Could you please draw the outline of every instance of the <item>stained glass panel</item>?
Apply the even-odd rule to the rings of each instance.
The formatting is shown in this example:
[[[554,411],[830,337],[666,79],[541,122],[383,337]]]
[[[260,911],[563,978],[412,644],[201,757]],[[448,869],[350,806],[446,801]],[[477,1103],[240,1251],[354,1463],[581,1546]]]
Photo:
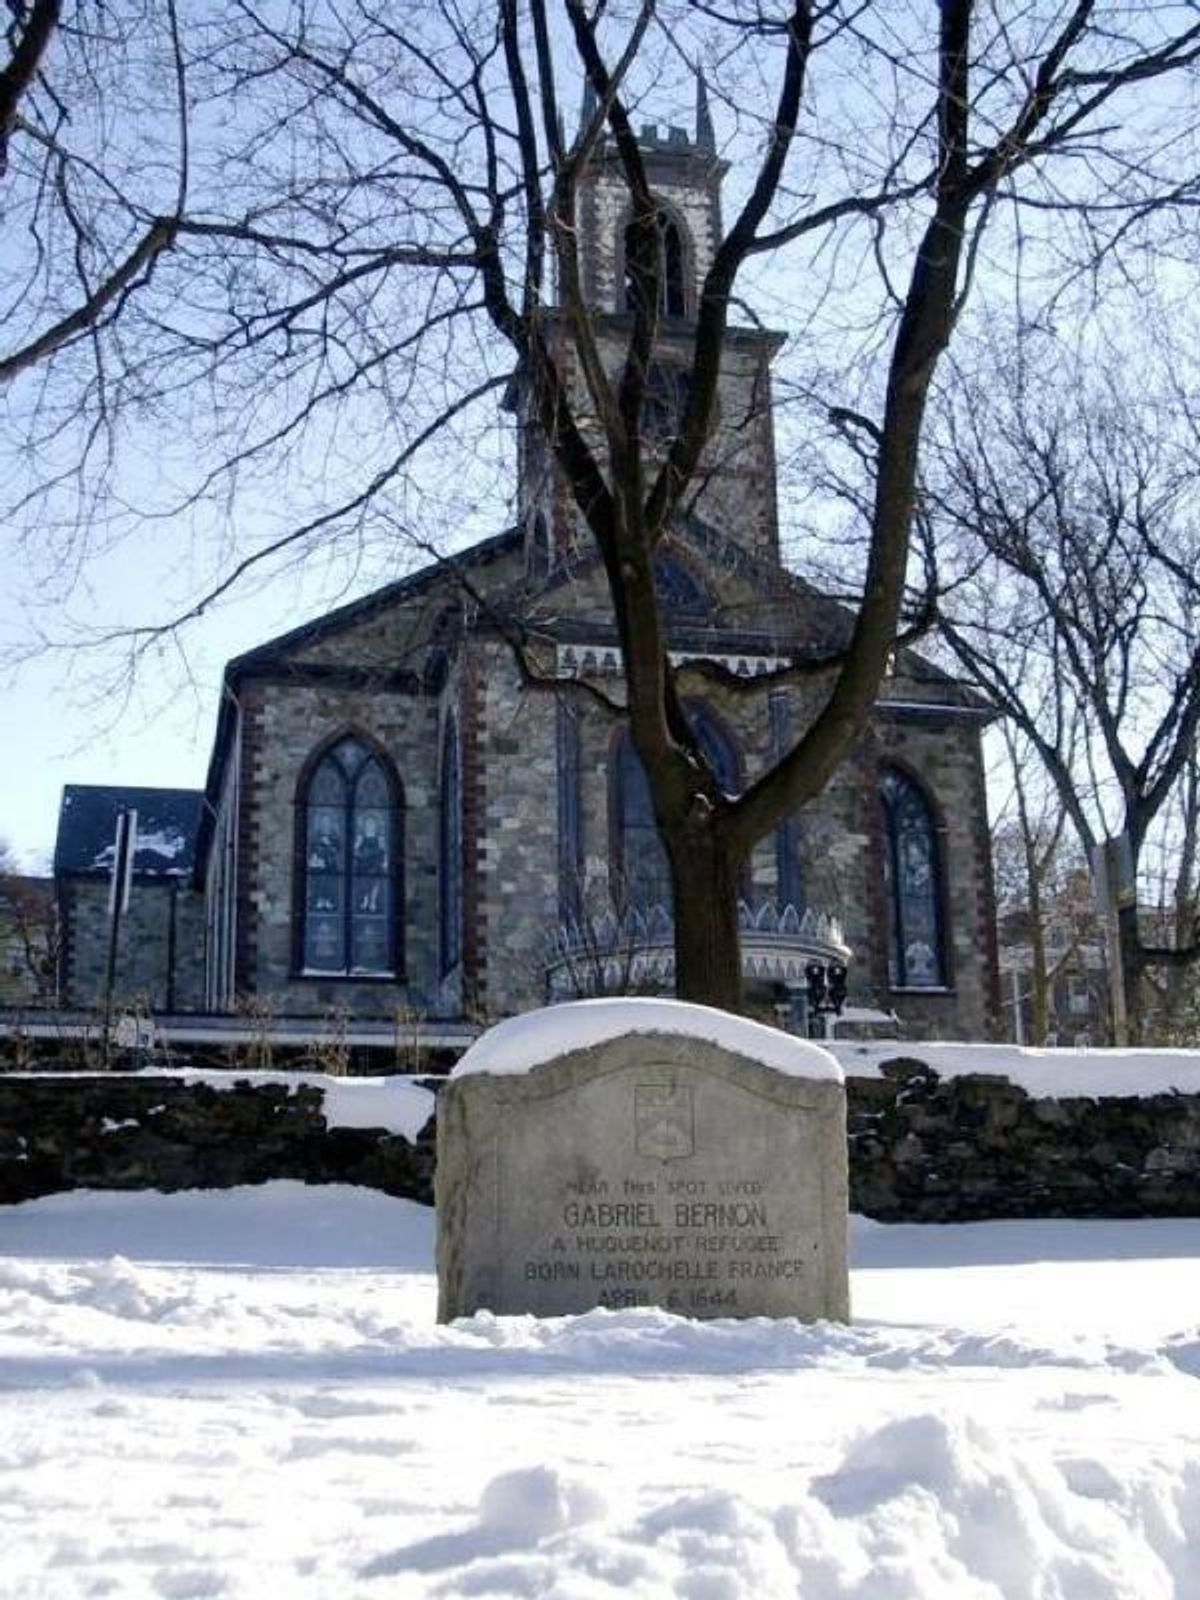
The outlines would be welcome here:
[[[309,807],[326,806],[340,808],[345,804],[346,787],[344,778],[337,764],[328,758],[320,764],[309,785],[308,798]]]
[[[439,844],[440,921],[439,940],[442,973],[450,971],[461,958],[462,936],[462,831],[460,765],[456,719],[450,717],[444,730],[441,767],[441,802]]]
[[[356,804],[354,815],[354,834],[353,865],[355,873],[372,874],[387,872],[389,865],[388,832],[389,811],[379,807],[361,808]],[[356,790],[356,801],[360,798]]]
[[[644,910],[655,905],[671,908],[672,896],[668,859],[658,835],[648,779],[627,733],[621,740],[618,759],[620,874],[621,878],[619,899],[629,907]]]
[[[339,743],[332,754],[349,781],[353,781],[360,769],[370,756],[367,748],[358,740],[348,739]]]
[[[308,840],[305,860],[310,871],[341,872],[344,868],[345,808],[325,805],[310,805],[308,812]]]
[[[343,924],[341,916],[310,915],[306,920],[305,965],[310,971],[335,972],[345,970],[345,954]]]
[[[385,776],[377,761],[373,760],[362,769],[356,783],[355,794],[356,810],[360,812],[367,808],[387,809],[390,801],[388,788]]]
[[[346,739],[339,742],[320,763],[309,782],[305,810],[302,960],[306,969],[314,972],[383,974],[394,970],[394,899],[392,886],[394,813],[390,784],[380,762],[360,740]]]
[[[917,784],[898,769],[888,769],[880,783],[886,830],[885,872],[889,913],[889,978],[895,987],[942,987],[946,981],[942,949],[940,872],[937,835],[930,804]]]
[[[648,779],[627,733],[621,740],[618,756],[618,819],[622,893],[628,906],[641,910],[660,905],[670,912],[673,901],[669,862],[658,832]],[[688,707],[688,715],[699,743],[713,769],[721,789],[729,795],[737,794],[741,783],[737,751],[713,718],[700,706]]]

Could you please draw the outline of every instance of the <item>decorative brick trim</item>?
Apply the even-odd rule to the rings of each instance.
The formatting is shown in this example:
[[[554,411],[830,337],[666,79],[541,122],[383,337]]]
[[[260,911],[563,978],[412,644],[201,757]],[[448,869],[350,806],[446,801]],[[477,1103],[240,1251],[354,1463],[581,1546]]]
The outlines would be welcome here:
[[[583,850],[579,709],[565,694],[556,698],[557,825],[558,839],[558,908],[561,923],[580,918],[582,912]]]
[[[82,1003],[73,993],[74,978],[73,971],[73,938],[75,927],[76,897],[73,886],[68,880],[60,879],[56,887],[58,930],[58,940],[56,985],[59,1004],[72,1006]]]
[[[985,1020],[992,1030],[999,1030],[1002,1003],[1000,985],[996,895],[982,746],[980,739],[976,735],[972,763],[975,794],[975,846],[978,859],[981,891],[976,899],[982,924],[975,947],[984,953],[986,964],[983,986],[988,1014]]]
[[[879,995],[886,995],[890,988],[888,953],[890,915],[884,868],[885,851],[887,847],[882,807],[879,796],[879,783],[882,767],[889,756],[881,747],[873,732],[869,729],[864,746],[856,746],[847,765],[857,768],[856,786],[862,808],[863,830],[869,841],[866,861],[864,890],[868,910],[866,924],[870,932],[869,970],[872,984]]]
[[[487,940],[484,848],[487,834],[487,789],[484,753],[485,724],[484,679],[477,644],[473,642],[463,651],[460,702],[463,876],[462,881],[463,950],[462,957],[464,1010],[483,1010],[487,996]]]
[[[239,800],[236,823],[237,855],[236,907],[237,911],[234,974],[235,994],[253,993],[257,986],[258,926],[259,913],[255,900],[261,869],[259,842],[261,796],[261,770],[266,748],[266,706],[260,693],[248,685],[241,694],[241,736]]]
[[[757,487],[759,501],[760,534],[757,543],[759,556],[769,562],[778,563],[780,559],[780,546],[778,508],[778,472],[774,420],[773,382],[771,368],[770,352],[764,350],[759,372],[755,381],[756,396],[759,406],[758,427],[762,440],[762,469]]]
[[[595,167],[590,167],[576,192],[577,221],[581,260],[583,265],[583,292],[586,303],[593,306],[599,303],[601,292],[600,212],[598,202],[598,175]]]

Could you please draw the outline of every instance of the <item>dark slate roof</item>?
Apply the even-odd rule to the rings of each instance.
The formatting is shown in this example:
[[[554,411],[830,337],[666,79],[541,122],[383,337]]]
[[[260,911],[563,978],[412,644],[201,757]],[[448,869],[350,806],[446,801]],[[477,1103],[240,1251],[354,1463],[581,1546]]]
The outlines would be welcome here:
[[[155,788],[94,785],[66,785],[63,791],[54,859],[54,874],[107,876],[111,872],[117,816],[122,809],[137,810],[137,844],[133,869],[138,878],[184,878],[192,872],[204,797],[201,791]]]

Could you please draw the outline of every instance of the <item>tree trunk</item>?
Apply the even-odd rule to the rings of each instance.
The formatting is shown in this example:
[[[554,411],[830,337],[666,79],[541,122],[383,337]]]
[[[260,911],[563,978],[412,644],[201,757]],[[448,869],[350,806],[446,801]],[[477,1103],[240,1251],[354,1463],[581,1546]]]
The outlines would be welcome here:
[[[674,927],[677,998],[736,1012],[742,1008],[742,982],[738,920],[738,901],[743,862],[731,852],[726,841],[711,825],[681,829],[677,840],[667,839],[674,896]]]
[[[1031,994],[1031,1036],[1033,1044],[1039,1047],[1045,1046],[1049,1028],[1049,976],[1045,945],[1045,934],[1041,918],[1040,896],[1031,882],[1030,906]]]
[[[1123,906],[1117,912],[1119,959],[1123,980],[1124,994],[1126,1043],[1133,1045],[1144,1043],[1143,990],[1143,968],[1137,906]],[[1117,1037],[1114,1042],[1121,1044],[1121,1040]]]

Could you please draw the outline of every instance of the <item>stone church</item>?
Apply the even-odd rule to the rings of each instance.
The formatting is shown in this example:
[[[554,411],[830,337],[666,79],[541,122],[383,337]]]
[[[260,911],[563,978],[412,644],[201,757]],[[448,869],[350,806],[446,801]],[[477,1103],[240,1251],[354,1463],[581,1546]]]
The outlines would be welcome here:
[[[61,1000],[93,1005],[104,981],[107,883],[116,811],[133,805],[139,817],[132,895],[116,953],[116,993],[165,1011],[223,1013],[254,1005],[282,1018],[345,1015],[384,1026],[400,1014],[449,1023],[491,1018],[584,992],[670,990],[674,972],[669,884],[644,777],[624,727],[583,684],[619,691],[621,665],[603,573],[546,449],[519,375],[507,396],[520,438],[516,526],[238,657],[227,666],[207,782],[203,793],[72,785],[64,793],[55,866],[63,935]],[[988,707],[940,670],[906,652],[883,687],[872,722],[824,794],[757,846],[746,874],[741,915],[747,1001],[764,1016],[789,1016],[810,960],[847,959],[851,1005],[896,1014],[910,1036],[986,1038],[997,1010],[994,915],[981,743]],[[783,336],[757,326],[731,328],[724,353],[717,420],[695,497],[658,558],[658,579],[674,657],[697,733],[731,792],[752,779],[804,726],[813,690],[771,676],[796,647],[835,643],[847,633],[847,613],[784,570],[780,557],[771,373]],[[665,270],[663,320],[649,381],[646,433],[666,441],[680,412],[698,289],[721,231],[722,163],[701,95],[695,130],[644,128],[640,137],[659,212]],[[629,329],[623,259],[629,204],[614,154],[601,145],[580,188],[578,223],[586,293],[615,366]],[[510,639],[518,620],[536,671],[523,668]]]

